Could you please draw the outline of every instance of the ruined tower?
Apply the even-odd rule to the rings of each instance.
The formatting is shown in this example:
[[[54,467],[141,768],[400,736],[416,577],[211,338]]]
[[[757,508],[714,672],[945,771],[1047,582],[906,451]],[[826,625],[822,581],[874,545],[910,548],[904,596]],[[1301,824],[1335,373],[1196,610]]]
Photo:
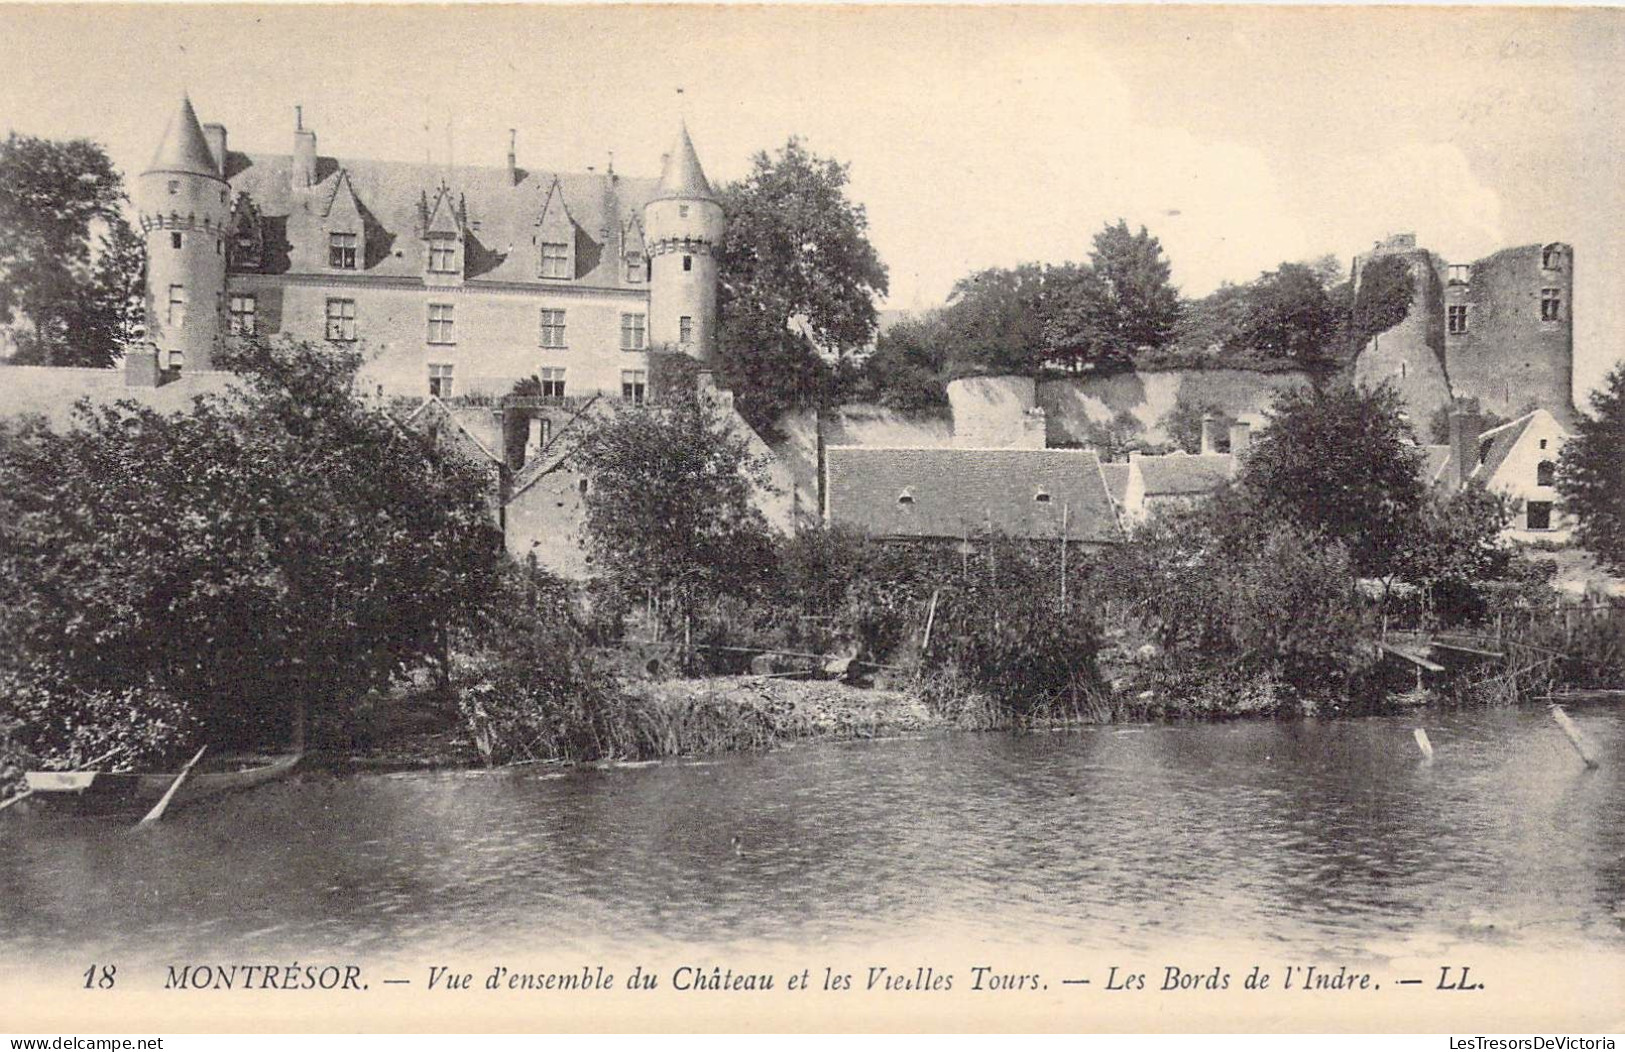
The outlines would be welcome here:
[[[1366,270],[1379,260],[1403,259],[1414,282],[1409,312],[1400,322],[1370,338],[1355,359],[1355,380],[1366,388],[1388,383],[1400,394],[1414,423],[1421,429],[1451,399],[1475,399],[1481,409],[1508,420],[1534,407],[1545,408],[1566,425],[1573,421],[1573,252],[1569,245],[1556,243],[1508,248],[1471,264],[1450,264],[1417,245],[1414,234],[1390,237],[1355,259],[1353,277],[1357,302]]]
[[[672,151],[667,155],[657,189],[643,212],[650,271],[649,340],[652,349],[682,351],[709,365],[713,362],[718,342],[717,290],[719,250],[725,227],[722,209],[706,178],[685,125],[680,126]]]
[[[169,371],[210,369],[221,338],[227,263],[226,248],[230,214],[229,191],[225,176],[225,129],[210,126],[219,145],[217,156],[199,122],[189,98],[183,96],[147,169],[139,176],[137,188],[139,220],[146,239],[147,261],[146,312],[148,339],[157,353],[157,368]]]

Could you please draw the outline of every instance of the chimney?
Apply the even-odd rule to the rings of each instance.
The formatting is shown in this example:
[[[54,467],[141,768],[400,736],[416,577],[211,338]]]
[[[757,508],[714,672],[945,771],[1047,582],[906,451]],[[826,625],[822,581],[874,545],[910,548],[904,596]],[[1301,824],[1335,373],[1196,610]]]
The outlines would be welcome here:
[[[206,141],[215,159],[217,170],[221,178],[225,178],[227,173],[227,129],[223,124],[215,123],[208,123],[203,125],[203,129]]]
[[[510,185],[517,185],[518,181],[516,150],[516,129],[509,129],[510,138],[507,156],[507,168]]]
[[[1251,425],[1244,421],[1236,421],[1229,427],[1230,451],[1238,467],[1247,455],[1250,449],[1250,439]]]
[[[1217,421],[1212,414],[1204,414],[1201,423],[1201,444],[1200,453],[1205,455],[1217,453],[1216,444]]]
[[[1450,467],[1447,477],[1451,490],[1464,488],[1479,463],[1478,454],[1481,419],[1475,410],[1458,406],[1452,408],[1449,418],[1450,454]]]
[[[124,357],[125,386],[133,388],[155,388],[160,386],[161,375],[158,362],[158,352],[156,346],[150,343],[140,343],[127,346]]]
[[[317,144],[315,132],[304,128],[302,117],[302,106],[296,106],[296,125],[292,163],[290,176],[292,189],[301,190],[311,187],[317,182]]]

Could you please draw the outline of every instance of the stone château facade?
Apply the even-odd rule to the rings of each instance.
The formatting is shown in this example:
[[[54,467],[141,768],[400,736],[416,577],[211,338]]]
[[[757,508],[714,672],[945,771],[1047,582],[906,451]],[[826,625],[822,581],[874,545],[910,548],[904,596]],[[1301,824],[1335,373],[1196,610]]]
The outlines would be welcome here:
[[[650,352],[671,349],[710,362],[717,341],[717,246],[724,233],[724,216],[685,127],[680,129],[658,180],[623,177],[612,170],[578,173],[524,168],[511,141],[506,166],[453,168],[322,155],[315,132],[296,116],[288,154],[231,151],[225,126],[200,124],[189,98],[182,99],[136,189],[149,262],[146,310],[150,350],[162,371],[208,370],[223,340],[233,335],[284,336],[356,346],[369,357],[362,377],[378,394],[397,396],[507,395],[518,381],[536,378],[535,394],[555,400],[593,395],[640,402],[648,392]]]

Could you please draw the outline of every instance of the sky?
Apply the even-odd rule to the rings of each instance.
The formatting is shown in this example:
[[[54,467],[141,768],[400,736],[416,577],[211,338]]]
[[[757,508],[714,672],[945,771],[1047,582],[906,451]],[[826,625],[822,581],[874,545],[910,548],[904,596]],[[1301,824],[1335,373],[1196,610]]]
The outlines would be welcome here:
[[[1037,7],[217,6],[0,6],[0,123],[27,134],[97,139],[130,178],[144,167],[182,90],[190,92],[202,120],[227,124],[233,149],[287,153],[298,103],[326,155],[420,160],[449,167],[502,164],[513,127],[521,166],[577,170],[609,162],[626,175],[655,175],[682,116],[713,182],[742,177],[753,154],[798,135],[817,153],[850,164],[850,196],[867,208],[873,242],[890,271],[889,308],[921,308],[941,303],[957,279],[983,267],[1083,259],[1099,227],[1121,217],[1161,238],[1181,290],[1195,296],[1286,262],[1333,254],[1344,262],[1387,234],[1408,231],[1450,261],[1470,261],[1503,246],[1558,240],[1576,247],[1576,395],[1580,399],[1625,352],[1625,190],[1619,161],[1625,121],[1625,9]]]

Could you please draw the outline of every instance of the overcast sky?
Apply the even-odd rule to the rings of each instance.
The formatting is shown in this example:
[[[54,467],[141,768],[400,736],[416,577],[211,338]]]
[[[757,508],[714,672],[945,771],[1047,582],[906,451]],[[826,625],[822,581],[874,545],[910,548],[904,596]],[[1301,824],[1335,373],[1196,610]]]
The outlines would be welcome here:
[[[1625,13],[1619,10],[995,8],[279,8],[134,6],[0,9],[0,121],[24,133],[97,138],[130,176],[144,167],[184,85],[203,119],[227,124],[234,149],[286,153],[298,102],[326,155],[500,165],[510,127],[518,129],[520,164],[542,169],[604,166],[612,150],[618,172],[654,175],[681,112],[714,182],[743,175],[752,153],[799,134],[818,152],[852,164],[851,195],[868,208],[874,242],[891,272],[890,307],[938,304],[958,277],[984,266],[1083,258],[1098,227],[1121,216],[1161,237],[1182,289],[1196,295],[1282,262],[1333,253],[1343,260],[1390,232],[1410,230],[1450,260],[1467,261],[1506,245],[1563,239],[1576,246],[1577,392],[1582,395],[1625,351],[1625,247],[1621,247]]]

